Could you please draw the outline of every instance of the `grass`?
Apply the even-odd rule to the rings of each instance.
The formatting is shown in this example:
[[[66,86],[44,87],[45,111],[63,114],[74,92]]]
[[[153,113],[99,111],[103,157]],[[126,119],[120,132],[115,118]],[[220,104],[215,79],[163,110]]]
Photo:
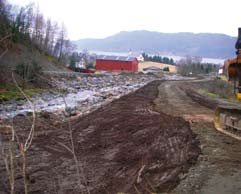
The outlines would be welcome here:
[[[207,96],[215,98],[220,98],[220,96],[216,94],[209,92],[205,93],[207,94]]]
[[[177,70],[176,66],[167,64],[160,63],[147,61],[145,62],[139,63],[138,66],[138,71],[142,71],[144,68],[153,66],[158,67],[161,69],[165,68],[166,67],[170,68],[169,69],[169,72],[172,73],[176,73],[177,71]]]
[[[1,87],[0,88],[0,101],[6,101],[14,99],[17,100],[24,99],[23,95],[20,93],[16,86],[12,85],[7,85],[9,86]],[[24,89],[24,93],[25,92],[27,96],[31,97],[41,93],[42,91],[43,93],[43,89],[35,88],[31,88],[29,89]]]
[[[233,103],[238,102],[239,102],[238,99],[231,97],[223,97],[215,93],[210,92],[206,89],[200,89],[198,92],[205,95],[209,97],[218,99],[229,102],[235,102]]]
[[[216,77],[220,79],[220,80],[227,81],[227,77],[223,75],[220,75]]]

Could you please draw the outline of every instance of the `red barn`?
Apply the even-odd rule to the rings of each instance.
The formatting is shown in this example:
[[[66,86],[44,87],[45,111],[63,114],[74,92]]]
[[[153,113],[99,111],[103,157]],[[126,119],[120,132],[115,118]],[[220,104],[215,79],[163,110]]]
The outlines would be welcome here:
[[[98,56],[96,60],[96,70],[114,71],[138,71],[138,62],[136,58],[134,57],[116,56]]]

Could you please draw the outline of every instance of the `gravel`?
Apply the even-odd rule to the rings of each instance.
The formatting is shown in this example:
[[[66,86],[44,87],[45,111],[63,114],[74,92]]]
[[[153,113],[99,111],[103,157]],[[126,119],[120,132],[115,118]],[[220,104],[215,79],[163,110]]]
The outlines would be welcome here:
[[[138,73],[107,73],[109,74],[95,75],[77,75],[72,77],[60,76],[56,76],[49,78],[51,87],[43,93],[36,96],[31,99],[35,107],[36,112],[46,111],[49,112],[54,112],[57,114],[62,114],[66,116],[65,111],[67,104],[68,111],[68,115],[73,116],[90,112],[93,109],[95,109],[120,97],[136,90],[157,78],[155,75],[151,74],[146,75]],[[26,100],[12,101],[14,100],[0,104],[0,118],[4,119],[8,118],[12,118],[18,115],[25,115],[32,111],[33,107]]]

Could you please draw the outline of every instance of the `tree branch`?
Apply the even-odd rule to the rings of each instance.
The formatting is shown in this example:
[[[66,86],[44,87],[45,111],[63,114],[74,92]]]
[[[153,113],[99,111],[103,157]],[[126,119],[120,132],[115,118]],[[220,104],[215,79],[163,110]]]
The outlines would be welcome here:
[[[0,39],[0,43],[1,42],[13,36],[12,32],[11,34],[6,35],[6,36]]]
[[[70,114],[68,118],[67,117],[69,132],[69,136],[71,143],[71,152],[73,155],[74,160],[76,165],[76,169],[78,182],[79,187],[81,190],[81,182],[80,177],[82,174],[82,178],[84,182],[85,188],[86,189],[88,194],[90,194],[90,193],[87,182],[83,167],[79,165],[79,163],[78,159],[76,155],[74,142],[73,135],[72,127],[71,123]],[[63,95],[63,99],[65,106],[65,112],[68,108],[67,103],[65,99]]]
[[[8,48],[6,49],[5,50],[0,56],[0,59],[8,52]]]
[[[74,155],[73,151],[67,146],[64,144],[60,142],[56,141],[55,142],[62,146],[68,151],[72,154]]]
[[[33,118],[32,124],[27,140],[26,140],[23,148],[25,153],[31,145],[33,139],[35,126],[36,116],[36,114],[35,107],[33,103],[30,99],[19,86],[14,76],[14,74],[12,71],[12,77],[15,84],[18,89],[26,99],[32,108],[33,112],[32,115],[33,113],[32,120]]]

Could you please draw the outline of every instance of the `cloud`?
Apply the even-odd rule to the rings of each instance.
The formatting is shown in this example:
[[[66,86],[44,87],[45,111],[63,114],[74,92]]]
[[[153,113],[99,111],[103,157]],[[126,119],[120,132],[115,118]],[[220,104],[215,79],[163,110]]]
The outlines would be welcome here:
[[[238,20],[240,17],[239,0],[220,1],[216,0],[181,0],[137,0],[73,0],[63,1],[55,0],[33,0],[38,3],[44,15],[60,22],[64,22],[68,30],[68,33],[71,39],[88,38],[86,37],[101,38],[111,35],[120,31],[143,30],[148,30],[164,32],[192,32],[196,33],[200,32],[223,33],[235,36],[237,35],[237,29],[240,24]],[[21,4],[26,4],[32,0],[21,0]],[[19,0],[11,0],[11,2],[19,3]]]

